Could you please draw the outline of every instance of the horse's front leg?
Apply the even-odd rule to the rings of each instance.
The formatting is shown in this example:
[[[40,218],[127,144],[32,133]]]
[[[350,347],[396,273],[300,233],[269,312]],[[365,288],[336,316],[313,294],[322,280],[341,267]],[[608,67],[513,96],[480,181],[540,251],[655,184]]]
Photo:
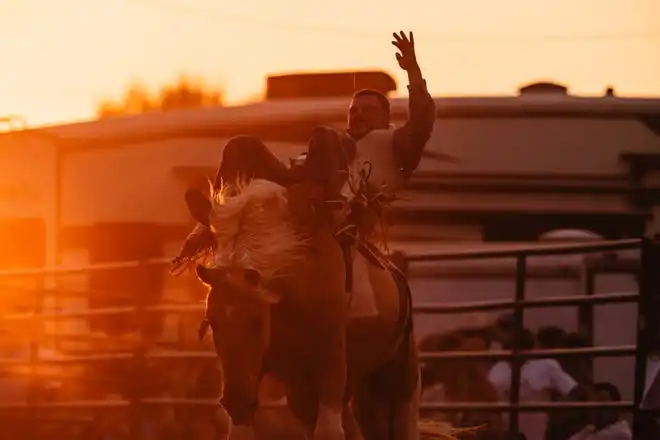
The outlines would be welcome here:
[[[364,440],[359,426],[349,402],[344,404],[343,417],[343,428],[344,426],[346,440]]]
[[[336,328],[330,330],[327,338],[323,338],[325,343],[320,346],[321,350],[319,360],[318,391],[319,403],[314,434],[314,440],[344,440],[345,436],[342,421],[347,383],[347,362],[346,339],[346,325],[339,324]]]

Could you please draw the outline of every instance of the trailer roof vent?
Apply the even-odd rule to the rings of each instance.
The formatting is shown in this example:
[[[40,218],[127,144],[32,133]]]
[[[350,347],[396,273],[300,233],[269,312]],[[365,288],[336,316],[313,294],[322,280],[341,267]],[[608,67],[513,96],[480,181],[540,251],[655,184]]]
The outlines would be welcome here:
[[[568,95],[568,90],[566,86],[560,84],[549,82],[536,82],[520,87],[519,92],[520,96],[543,94],[564,95]]]
[[[352,95],[356,90],[367,88],[375,89],[387,94],[396,90],[397,86],[395,80],[389,75],[382,71],[346,71],[339,72],[299,73],[295,74],[273,75],[267,77],[266,94],[266,100],[300,98],[347,97]]]

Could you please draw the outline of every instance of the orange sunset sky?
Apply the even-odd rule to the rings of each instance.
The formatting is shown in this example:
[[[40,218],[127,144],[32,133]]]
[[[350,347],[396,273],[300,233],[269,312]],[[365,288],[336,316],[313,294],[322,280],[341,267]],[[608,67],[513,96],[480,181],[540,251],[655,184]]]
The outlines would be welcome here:
[[[416,35],[418,56],[432,93],[439,95],[512,94],[521,82],[550,78],[567,84],[574,94],[601,94],[607,85],[614,85],[621,95],[660,95],[660,0],[649,0],[295,0],[0,0],[0,50],[3,62],[0,72],[0,114],[23,114],[30,126],[92,117],[96,101],[104,97],[118,97],[129,82],[137,80],[154,87],[187,72],[225,88],[229,103],[236,103],[259,96],[267,73],[327,69],[381,68],[396,75],[402,92],[405,79],[394,60],[390,31],[412,29]]]

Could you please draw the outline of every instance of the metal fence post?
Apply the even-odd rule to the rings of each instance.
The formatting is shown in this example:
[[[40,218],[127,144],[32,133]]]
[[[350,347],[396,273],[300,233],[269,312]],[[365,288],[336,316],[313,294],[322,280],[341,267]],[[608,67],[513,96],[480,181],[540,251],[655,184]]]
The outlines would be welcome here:
[[[28,391],[27,396],[27,402],[29,414],[27,421],[26,431],[29,439],[38,439],[40,436],[40,412],[38,406],[40,402],[40,393],[42,389],[42,381],[39,374],[40,356],[40,342],[43,332],[43,323],[41,319],[43,308],[45,282],[46,278],[43,274],[36,277],[37,282],[34,290],[31,326],[29,349],[29,363],[30,367]]]
[[[143,426],[144,416],[142,401],[144,397],[144,389],[146,377],[146,351],[145,328],[147,322],[145,310],[146,302],[146,295],[141,294],[142,292],[138,291],[135,300],[135,324],[138,335],[137,342],[134,353],[132,370],[134,375],[131,381],[130,412],[131,440],[141,440],[144,432]],[[147,262],[142,261],[135,269],[138,273],[138,279],[143,276],[148,269]]]
[[[522,303],[525,299],[526,269],[527,258],[525,254],[519,254],[516,258],[515,302],[514,309],[514,327],[515,327],[512,351],[512,355],[510,363],[511,367],[511,382],[510,401],[511,405],[518,405],[520,397],[520,388],[521,368],[523,363],[522,359],[518,356],[521,350],[522,340],[524,325],[524,307]],[[519,431],[519,407],[513,407],[509,414],[509,432],[511,436],[517,435]]]
[[[657,343],[658,321],[660,313],[657,309],[660,305],[658,300],[660,285],[660,253],[657,245],[652,239],[644,238],[641,244],[641,252],[639,272],[639,299],[636,344],[633,410],[633,439],[642,440],[655,437],[653,431],[657,430],[657,426],[653,412],[644,410],[641,406],[646,386],[646,375],[647,361],[652,348]]]
[[[594,303],[588,303],[578,307],[578,325],[579,333],[584,336],[587,346],[594,346],[595,329],[594,312],[595,312]],[[595,291],[595,272],[592,263],[586,263],[583,272],[582,286],[584,290],[582,294],[590,297],[594,295]],[[593,380],[594,368],[594,359],[590,357],[587,361],[588,363],[589,375]]]

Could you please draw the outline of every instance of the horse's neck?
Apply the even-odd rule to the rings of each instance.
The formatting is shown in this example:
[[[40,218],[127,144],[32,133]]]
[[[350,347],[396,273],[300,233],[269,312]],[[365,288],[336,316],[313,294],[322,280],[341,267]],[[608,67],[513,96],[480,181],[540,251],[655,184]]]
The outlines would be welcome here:
[[[270,344],[264,359],[266,371],[285,383],[294,380],[299,380],[298,376],[309,370],[308,362],[317,359],[317,346],[314,342],[313,333],[315,329],[315,316],[309,313],[309,311],[298,302],[285,299],[276,305],[272,306],[271,313],[271,337]]]
[[[275,279],[268,286],[282,296],[283,300],[272,308],[273,316],[273,322],[287,328],[292,327],[300,329],[312,328],[315,320],[319,318],[320,306],[316,294],[324,289],[318,288],[323,280],[318,279],[319,265],[323,265],[326,273],[331,266],[337,265],[337,269],[343,269],[343,260],[337,260],[342,257],[338,242],[330,231],[330,225],[322,225],[303,232],[310,238],[305,255],[287,276]],[[336,258],[331,257],[336,254]]]
[[[328,230],[323,229],[312,232],[306,258],[286,277],[272,281],[269,287],[281,294],[283,299],[271,308],[271,350],[269,350],[274,362],[288,362],[280,358],[288,353],[296,353],[296,348],[312,351],[319,349],[313,345],[315,332],[327,325],[337,325],[336,319],[328,309],[328,305],[334,301],[344,301],[343,291],[334,288],[334,284],[343,288],[343,284],[332,280],[330,286],[322,278],[323,274],[340,273],[344,268],[343,258],[337,241]]]

